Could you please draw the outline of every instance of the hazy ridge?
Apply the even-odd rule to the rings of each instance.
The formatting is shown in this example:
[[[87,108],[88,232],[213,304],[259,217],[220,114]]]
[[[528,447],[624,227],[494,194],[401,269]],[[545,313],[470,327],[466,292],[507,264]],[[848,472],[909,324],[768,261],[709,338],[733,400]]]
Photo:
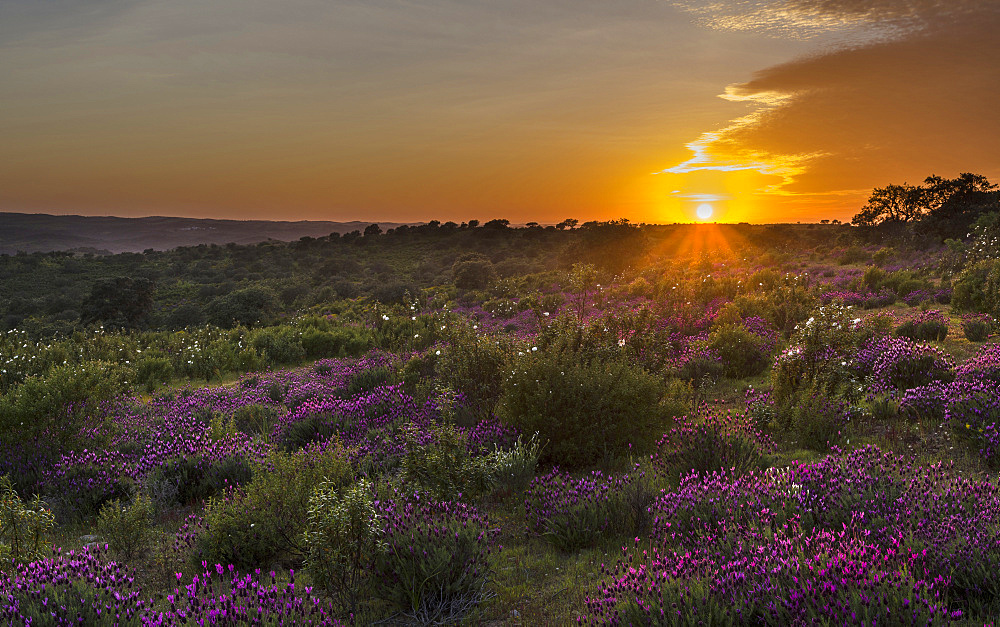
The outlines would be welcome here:
[[[229,220],[158,216],[135,218],[102,216],[55,215],[0,212],[0,254],[8,254],[72,250],[99,253],[140,252],[147,249],[164,250],[184,246],[227,243],[250,244],[271,239],[291,242],[305,236],[315,237],[326,236],[333,232],[345,233],[363,229],[372,222]],[[381,222],[380,226],[385,230],[403,224]]]

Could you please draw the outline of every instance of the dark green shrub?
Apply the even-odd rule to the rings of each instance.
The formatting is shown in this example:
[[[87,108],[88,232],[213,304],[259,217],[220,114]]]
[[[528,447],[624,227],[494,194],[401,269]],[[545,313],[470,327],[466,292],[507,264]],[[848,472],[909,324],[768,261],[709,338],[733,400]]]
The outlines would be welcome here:
[[[9,477],[4,475],[0,480],[0,563],[5,568],[12,564],[16,565],[26,563],[41,558],[48,534],[55,524],[55,518],[53,514],[37,496],[26,505],[17,494]]]
[[[202,501],[219,494],[228,487],[234,487],[247,482],[252,478],[252,468],[249,462],[241,457],[231,457],[212,462],[201,457],[196,456],[170,460],[155,469],[149,476],[148,481],[161,484],[172,484],[177,486],[176,498],[178,504],[184,505]]]
[[[704,473],[721,470],[728,470],[739,476],[761,468],[764,455],[774,446],[769,439],[758,431],[751,418],[744,415],[727,413],[723,414],[710,414],[701,419],[680,418],[672,429],[663,435],[657,444],[657,451],[651,462],[658,476],[673,481],[692,472]]]
[[[725,367],[720,358],[712,356],[702,356],[698,355],[686,360],[677,371],[677,375],[681,380],[689,382],[694,385],[698,385],[707,380],[715,380],[721,378],[725,371]]]
[[[450,423],[436,425],[432,424],[425,431],[412,424],[404,429],[406,451],[402,461],[402,476],[406,485],[413,485],[439,499],[446,500],[456,499],[461,495],[475,496],[484,493],[492,486],[494,471],[488,458],[474,456],[469,450],[468,439]]]
[[[995,332],[996,326],[995,322],[992,317],[985,315],[974,315],[964,317],[962,323],[962,327],[964,335],[969,341],[978,342],[986,341]]]
[[[838,260],[840,265],[847,265],[867,261],[869,258],[869,253],[865,250],[857,246],[851,246],[845,250]]]
[[[462,503],[434,501],[415,495],[409,498],[389,501],[383,503],[383,536],[386,548],[376,556],[374,571],[376,594],[402,613],[408,624],[445,624],[455,622],[484,598],[490,571],[488,558],[498,530],[491,528],[488,520],[473,508]]]
[[[455,286],[464,289],[484,289],[496,280],[496,272],[491,262],[484,257],[472,254],[464,257],[455,263],[452,269]]]
[[[613,360],[578,363],[571,353],[559,354],[529,353],[512,365],[513,374],[506,377],[498,413],[506,422],[524,433],[538,432],[541,438],[549,442],[542,459],[568,467],[588,465],[612,455],[624,453],[630,443],[639,444],[649,440],[658,428],[662,414],[658,406],[661,391],[658,379],[642,369],[621,361]]]
[[[391,381],[393,373],[391,369],[387,366],[377,366],[379,367],[370,368],[355,374],[348,382],[344,392],[346,397],[353,397],[363,393],[370,392],[376,388],[387,384]]]
[[[833,446],[841,444],[847,438],[851,415],[850,408],[844,403],[827,397],[820,391],[808,391],[800,394],[795,402],[785,409],[779,420],[790,427],[796,438],[799,446],[825,453]]]
[[[111,398],[125,387],[125,371],[119,366],[102,362],[86,362],[81,365],[72,364],[56,366],[43,375],[32,376],[0,398],[0,440],[11,443],[38,440],[44,433],[44,441],[50,444],[54,452],[76,443],[83,423],[89,418],[87,409]]]
[[[238,430],[246,434],[263,436],[264,441],[269,441],[272,432],[277,423],[280,416],[279,410],[272,406],[257,404],[240,406],[233,412],[232,419],[233,423]]]
[[[295,363],[301,360],[305,355],[301,340],[297,331],[289,327],[270,327],[253,331],[250,336],[250,344],[264,359],[267,363],[279,365]]]
[[[995,317],[1000,316],[1000,259],[988,259],[974,264],[964,269],[954,281],[951,304],[957,311],[985,313]]]
[[[382,521],[376,509],[372,486],[363,479],[353,485],[342,487],[335,482],[325,481],[319,484],[310,497],[308,511],[308,527],[302,539],[306,548],[306,567],[316,586],[330,594],[343,614],[358,618],[360,601],[370,596],[373,585],[373,566],[375,559],[384,549]]]
[[[311,358],[340,357],[357,356],[371,349],[373,345],[371,335],[366,330],[356,327],[337,327],[329,330],[310,328],[302,332],[301,342],[306,355]]]
[[[226,499],[210,499],[205,512],[205,532],[198,536],[195,560],[199,564],[203,559],[210,563],[232,564],[244,572],[257,568],[268,568],[276,559],[304,557],[305,548],[302,535],[308,524],[309,500],[317,486],[326,480],[339,487],[350,482],[353,473],[345,451],[339,446],[329,446],[323,451],[309,450],[293,453],[274,453],[254,471],[253,480],[241,488],[228,494]]]
[[[301,449],[312,443],[322,442],[328,439],[338,431],[330,419],[319,416],[310,416],[291,424],[283,431],[279,439],[280,449],[289,452]]]
[[[148,393],[152,393],[158,385],[170,382],[174,374],[174,370],[170,360],[164,357],[145,356],[136,363],[136,378],[135,383],[145,389]]]
[[[769,366],[769,356],[766,351],[767,343],[766,339],[749,332],[742,324],[725,324],[710,333],[708,343],[708,347],[720,356],[725,376],[733,378],[743,378],[761,373]]]
[[[145,551],[149,544],[151,535],[154,510],[153,504],[149,496],[140,492],[128,506],[116,499],[106,503],[99,513],[97,520],[97,532],[107,541],[109,548],[126,561],[130,561]]]
[[[487,415],[494,410],[503,388],[503,374],[515,351],[508,337],[482,334],[466,325],[452,324],[447,343],[434,352],[436,358],[435,373],[439,384],[463,394],[467,407],[480,414]]]

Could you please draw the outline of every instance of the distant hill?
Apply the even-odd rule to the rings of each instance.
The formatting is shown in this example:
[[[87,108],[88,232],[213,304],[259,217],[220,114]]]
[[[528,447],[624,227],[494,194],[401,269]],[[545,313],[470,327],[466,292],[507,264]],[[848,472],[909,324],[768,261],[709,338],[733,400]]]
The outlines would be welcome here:
[[[293,241],[305,236],[316,237],[329,235],[333,232],[346,233],[356,230],[364,230],[371,222],[232,220],[204,219],[160,216],[136,218],[35,214],[0,212],[0,254],[7,254],[72,250],[100,254],[128,252],[141,252],[148,249],[165,250],[183,246],[230,243],[249,244],[270,240]],[[403,223],[381,223],[382,230],[394,228]]]

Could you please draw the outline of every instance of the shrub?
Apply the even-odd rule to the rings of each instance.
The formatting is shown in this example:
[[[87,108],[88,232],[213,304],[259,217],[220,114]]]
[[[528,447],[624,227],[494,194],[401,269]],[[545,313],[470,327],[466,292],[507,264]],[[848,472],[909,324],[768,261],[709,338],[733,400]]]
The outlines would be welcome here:
[[[360,600],[368,596],[373,583],[372,578],[375,557],[384,550],[382,521],[376,509],[372,486],[363,479],[353,485],[341,489],[337,482],[324,481],[317,486],[309,500],[308,526],[303,539],[306,550],[306,567],[316,585],[331,594],[342,613],[357,618]]]
[[[337,485],[346,485],[353,475],[345,452],[341,446],[329,446],[324,450],[306,450],[294,453],[273,453],[260,465],[251,482],[239,489],[228,491],[223,497],[210,500],[206,508],[205,519],[206,530],[198,536],[196,561],[231,564],[240,569],[247,570],[269,566],[275,559],[303,556],[302,533],[307,529],[309,500],[317,486],[324,481]]]
[[[160,357],[146,356],[139,360],[136,365],[136,384],[143,387],[147,392],[152,393],[159,384],[169,383],[174,375],[174,371],[172,363],[165,357]]]
[[[262,436],[265,442],[270,441],[270,436],[279,419],[279,412],[277,408],[271,406],[259,404],[241,406],[234,411],[232,417],[233,423],[238,430],[244,433]]]
[[[282,432],[279,440],[280,448],[287,452],[299,450],[313,443],[323,442],[327,440],[337,432],[336,426],[329,420],[320,416],[309,416],[287,426]]]
[[[351,397],[374,390],[376,388],[387,384],[391,381],[392,375],[392,370],[387,366],[378,366],[360,371],[352,377],[347,384],[344,393],[347,397]]]
[[[498,488],[513,493],[518,493],[525,489],[535,477],[535,471],[544,445],[536,432],[527,442],[523,442],[520,434],[512,445],[506,448],[495,447],[488,462],[491,468],[493,480]]]
[[[757,429],[750,417],[729,412],[724,414],[710,414],[699,420],[682,417],[677,420],[677,425],[661,437],[652,460],[653,466],[660,476],[671,479],[676,479],[691,472],[703,473],[722,469],[731,470],[738,475],[745,474],[761,467],[763,456],[774,448],[773,441]]]
[[[483,289],[487,287],[495,280],[497,275],[492,263],[484,257],[475,255],[457,261],[452,268],[455,286],[464,289]]]
[[[852,375],[847,367],[846,360],[853,352],[861,319],[855,316],[849,307],[832,303],[816,310],[813,315],[797,327],[790,340],[790,347],[778,355],[771,373],[772,395],[776,404],[780,407],[790,402],[800,390],[815,387],[831,394],[852,380]]]
[[[267,364],[288,364],[298,362],[306,355],[298,332],[293,328],[283,326],[260,329],[251,332],[249,340],[250,344],[264,359]]]
[[[658,426],[661,413],[659,406],[660,388],[658,380],[643,369],[615,360],[595,360],[589,363],[578,363],[572,354],[545,354],[531,353],[513,365],[513,373],[506,378],[499,412],[501,417],[520,432],[537,433],[550,443],[543,453],[543,459],[568,467],[578,467],[593,463],[612,454],[623,453],[628,444],[648,441]]]
[[[55,367],[43,375],[32,376],[0,398],[0,438],[7,443],[22,441],[46,441],[55,452],[73,444],[80,438],[80,429],[89,418],[88,411],[102,402],[110,399],[124,387],[124,371],[118,366],[101,362],[88,362],[83,365],[70,364]]]
[[[452,423],[433,424],[424,430],[412,424],[404,429],[405,447],[406,451],[402,461],[402,477],[407,484],[412,483],[436,498],[444,500],[456,499],[462,496],[482,494],[490,488],[493,480],[493,469],[488,458],[474,455],[470,452],[468,440]]]
[[[821,392],[813,390],[800,393],[797,400],[785,409],[780,420],[793,430],[799,446],[822,452],[828,451],[832,447],[838,445],[846,438],[848,424],[850,420],[850,409],[845,403],[830,399]]]
[[[920,314],[914,318],[909,319],[895,329],[894,335],[898,337],[905,337],[912,340],[931,341],[942,341],[947,337],[948,331],[947,318],[938,310],[929,310]]]
[[[525,509],[528,531],[542,536],[554,546],[562,551],[571,552],[594,545],[610,528],[612,521],[612,507],[610,500],[625,482],[595,471],[581,478],[575,478],[554,468],[550,473],[539,477],[532,481],[525,499]]]
[[[55,518],[53,514],[37,496],[26,505],[17,494],[9,477],[4,475],[0,480],[0,564],[4,569],[11,564],[23,564],[41,558],[47,535],[55,524]]]
[[[962,312],[973,312],[989,314],[995,318],[1000,316],[1000,259],[988,259],[976,263],[965,268],[956,278],[953,284],[952,298],[951,303],[955,310]]]
[[[768,365],[768,355],[765,351],[766,340],[750,332],[740,324],[726,324],[712,331],[708,340],[708,347],[720,356],[723,366],[723,372],[727,377],[736,378],[742,378],[758,374],[766,369]]]
[[[238,486],[250,480],[252,476],[252,467],[245,458],[238,456],[226,457],[214,461],[198,455],[168,460],[155,469],[148,476],[147,481],[160,485],[177,485],[176,498],[178,503],[184,505],[202,501],[220,493],[226,488]]]
[[[507,338],[479,334],[476,330],[461,326],[452,331],[448,343],[442,347],[436,360],[435,371],[440,383],[462,394],[467,405],[482,416],[493,412],[503,391],[503,375],[513,357],[513,348]]]
[[[964,335],[969,341],[978,342],[986,341],[996,331],[996,322],[992,317],[985,314],[970,314],[962,317],[962,327]]]
[[[139,492],[127,507],[119,500],[113,500],[104,505],[97,518],[97,529],[99,534],[107,540],[110,549],[127,561],[141,554],[149,544],[152,521],[154,511],[152,501],[148,495]]]
[[[847,265],[867,261],[869,258],[869,253],[865,250],[857,246],[851,246],[845,250],[838,260],[840,265]]]
[[[456,621],[487,596],[486,586],[490,573],[488,559],[496,542],[498,530],[491,527],[487,518],[472,507],[461,503],[435,501],[416,494],[409,497],[394,497],[380,503],[383,537],[387,549],[377,555],[374,571],[377,594],[396,608],[411,622],[422,624],[440,624]]]

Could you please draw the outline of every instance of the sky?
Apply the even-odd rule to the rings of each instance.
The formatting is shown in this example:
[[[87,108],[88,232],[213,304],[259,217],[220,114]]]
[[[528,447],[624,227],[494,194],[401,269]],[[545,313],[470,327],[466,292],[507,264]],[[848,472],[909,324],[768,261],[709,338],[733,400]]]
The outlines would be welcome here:
[[[1000,181],[1000,2],[961,0],[139,0],[3,0],[0,4],[0,211],[129,216],[164,215],[245,219],[415,221],[507,218],[515,223],[628,218],[634,222],[717,221],[784,222],[851,219],[874,187],[972,171]]]

